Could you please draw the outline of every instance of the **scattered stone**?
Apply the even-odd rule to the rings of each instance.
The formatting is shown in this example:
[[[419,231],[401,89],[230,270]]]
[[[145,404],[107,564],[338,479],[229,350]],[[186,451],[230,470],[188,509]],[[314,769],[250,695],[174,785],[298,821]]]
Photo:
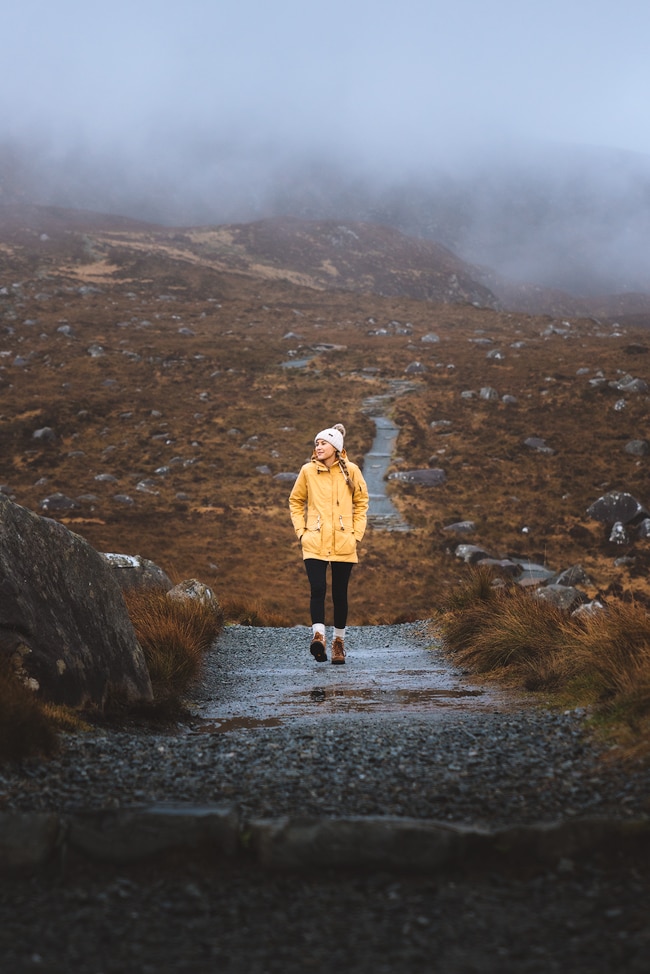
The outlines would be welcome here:
[[[599,600],[595,599],[581,604],[571,612],[572,616],[579,616],[584,615],[588,616],[593,615],[605,609],[605,606]]]
[[[104,348],[98,344],[93,344],[87,348],[87,352],[91,357],[95,358],[103,356],[105,352]]]
[[[490,553],[478,546],[467,544],[460,544],[455,550],[455,556],[462,559],[466,563],[472,565],[482,559],[491,557]]]
[[[487,386],[481,388],[479,393],[479,397],[484,400],[493,401],[497,401],[499,398],[499,394],[497,390],[492,387]]]
[[[183,581],[172,588],[166,593],[169,599],[181,601],[193,601],[198,603],[212,612],[217,618],[223,618],[223,612],[219,603],[212,589],[201,581],[194,578]]]
[[[613,491],[601,496],[586,511],[588,516],[609,526],[617,522],[627,524],[641,515],[648,515],[648,513],[635,497],[627,492]]]
[[[618,380],[614,380],[609,383],[610,388],[627,393],[640,393],[647,392],[650,387],[646,381],[632,376],[628,374]]]
[[[421,337],[421,341],[424,343],[440,343],[440,337],[435,333],[428,333]]]
[[[113,495],[113,500],[118,503],[128,505],[133,505],[134,501],[129,495],[121,494]]]
[[[520,583],[528,584],[532,583],[537,584],[550,582],[554,578],[555,573],[544,565],[533,562],[522,561],[518,562],[522,575]]]
[[[501,559],[490,557],[486,558],[480,558],[476,563],[477,566],[496,570],[511,577],[518,575],[520,571],[520,566],[515,562],[509,559]]]
[[[57,492],[41,500],[40,506],[43,511],[66,511],[76,509],[78,506],[77,502],[60,492]]]
[[[464,520],[466,521],[455,522],[451,524],[444,526],[443,530],[461,534],[466,534],[471,533],[476,530],[476,523],[470,520]]]
[[[609,541],[618,544],[624,544],[629,543],[629,536],[623,523],[618,521],[613,524],[609,539]]]
[[[532,436],[534,437],[529,437],[524,440],[524,445],[530,449],[543,454],[550,455],[554,455],[555,451],[547,445],[543,438]]]
[[[445,483],[447,479],[445,472],[439,468],[427,468],[421,469],[394,472],[389,475],[388,480],[394,480],[411,483],[415,483],[430,486],[439,486]]]
[[[538,588],[534,594],[536,598],[547,602],[559,608],[570,612],[586,601],[586,597],[574,587],[553,583],[549,583],[548,585]]]
[[[518,400],[515,396],[508,394],[502,396],[502,402],[506,405],[517,405]]]
[[[150,479],[146,479],[139,482],[136,486],[136,490],[140,492],[149,494],[158,496],[161,492],[155,488],[155,481]]]
[[[45,442],[54,442],[57,438],[54,430],[49,427],[44,427],[34,431],[31,438]]]
[[[650,518],[644,518],[639,525],[638,530],[638,537],[641,539],[650,537]]]
[[[418,361],[414,361],[407,366],[404,370],[405,374],[422,374],[427,372],[427,368],[422,362]]]
[[[273,479],[282,482],[290,483],[294,483],[298,476],[298,473],[294,472],[283,471],[278,473],[273,476]]]
[[[554,583],[564,586],[575,586],[581,584],[591,584],[591,580],[582,566],[583,565],[577,564],[556,574],[553,579]]]
[[[636,439],[628,442],[625,447],[625,452],[632,455],[639,456],[647,456],[650,452],[650,446],[647,440],[640,440]]]

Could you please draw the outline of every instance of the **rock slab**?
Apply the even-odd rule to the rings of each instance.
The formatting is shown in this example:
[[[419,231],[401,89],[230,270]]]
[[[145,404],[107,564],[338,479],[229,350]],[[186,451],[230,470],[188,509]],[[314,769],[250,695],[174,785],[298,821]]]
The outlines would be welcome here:
[[[103,709],[110,695],[114,695],[127,702],[152,700],[151,683],[143,652],[138,642],[118,584],[105,560],[83,539],[55,520],[34,514],[0,494],[0,652],[12,660],[22,681],[47,701],[72,706],[94,705]]]

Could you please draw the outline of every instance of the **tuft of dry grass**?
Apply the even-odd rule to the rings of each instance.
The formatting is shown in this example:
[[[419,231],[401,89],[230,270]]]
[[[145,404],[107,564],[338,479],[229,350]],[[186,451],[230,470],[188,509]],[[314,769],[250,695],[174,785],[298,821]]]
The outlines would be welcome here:
[[[228,599],[223,604],[224,618],[230,623],[258,627],[286,628],[292,625],[286,613],[269,604],[257,600],[249,601],[234,599]]]
[[[143,649],[154,692],[154,699],[160,701],[179,697],[196,678],[204,655],[214,641],[221,628],[223,618],[211,608],[195,599],[170,599],[164,590],[153,589],[144,591],[132,590],[124,593],[127,610],[139,642]]]
[[[588,673],[598,692],[599,701],[603,709],[624,715],[628,723],[650,715],[650,616],[646,608],[637,602],[611,602],[605,610],[592,614],[566,628],[566,647],[571,656],[576,671],[581,674]]]
[[[588,704],[597,717],[606,721],[611,735],[625,738],[627,748],[633,747],[636,754],[650,754],[650,616],[644,606],[634,601],[611,602],[602,610],[589,615],[573,616],[526,591],[515,587],[495,589],[486,587],[484,578],[474,571],[445,606],[438,625],[444,645],[455,662],[473,671],[524,690],[549,693],[562,705]]]
[[[34,692],[24,685],[15,674],[11,665],[6,659],[0,663],[0,763],[21,761],[28,758],[38,756],[50,756],[58,750],[58,736],[54,720],[36,696]]]

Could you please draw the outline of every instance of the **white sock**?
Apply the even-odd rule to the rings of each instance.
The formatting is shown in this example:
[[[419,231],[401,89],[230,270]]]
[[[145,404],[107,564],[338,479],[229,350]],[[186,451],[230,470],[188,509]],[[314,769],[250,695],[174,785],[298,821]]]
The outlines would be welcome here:
[[[335,627],[334,630],[334,638],[340,638],[344,641],[346,633],[346,628],[339,629]]]
[[[324,624],[317,624],[312,624],[313,635],[320,633],[325,638],[325,628]]]

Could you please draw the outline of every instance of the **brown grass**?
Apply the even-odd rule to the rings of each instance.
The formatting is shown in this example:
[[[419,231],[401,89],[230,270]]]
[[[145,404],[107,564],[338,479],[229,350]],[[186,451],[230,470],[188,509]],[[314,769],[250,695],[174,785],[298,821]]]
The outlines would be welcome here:
[[[170,599],[165,590],[132,590],[124,593],[127,609],[137,637],[143,649],[152,682],[155,700],[160,701],[181,696],[198,674],[204,655],[216,638],[222,625],[222,616],[197,600]]]
[[[222,606],[225,620],[230,623],[258,627],[269,627],[280,628],[289,627],[291,623],[286,613],[276,606],[254,599],[249,600],[229,599]]]
[[[650,615],[645,607],[634,602],[612,602],[605,610],[592,615],[566,629],[566,650],[570,655],[577,673],[588,673],[598,689],[600,702],[608,711],[624,713],[627,723],[650,715]]]
[[[626,745],[650,756],[650,616],[645,606],[632,601],[611,601],[603,609],[588,615],[573,616],[517,586],[492,588],[484,572],[473,570],[464,584],[449,600],[439,619],[439,629],[445,646],[454,661],[472,671],[525,690],[544,693],[563,706],[587,705],[612,736],[625,738]]]
[[[16,676],[10,663],[4,659],[0,665],[0,763],[21,761],[34,756],[49,756],[57,752],[58,746],[58,736],[54,720],[47,712],[32,690],[26,687]]]

